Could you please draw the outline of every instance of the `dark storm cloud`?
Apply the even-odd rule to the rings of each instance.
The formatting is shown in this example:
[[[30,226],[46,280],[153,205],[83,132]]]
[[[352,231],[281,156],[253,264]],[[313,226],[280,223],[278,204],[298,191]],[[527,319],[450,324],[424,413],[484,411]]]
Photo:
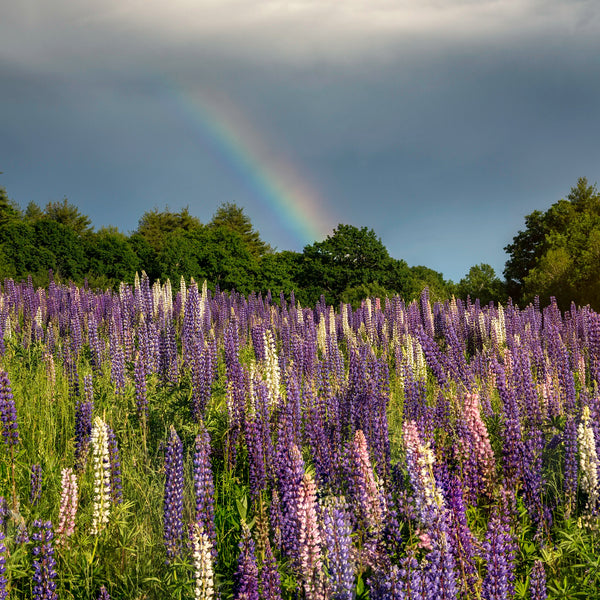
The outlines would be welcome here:
[[[285,151],[320,191],[336,221],[373,227],[393,255],[443,271],[445,275],[458,279],[474,262],[488,262],[501,271],[504,260],[502,248],[522,225],[524,215],[565,195],[581,174],[598,180],[599,151],[596,132],[600,129],[600,17],[596,2],[422,2],[323,2],[257,3],[248,1],[215,2],[163,2],[14,3],[5,10],[0,28],[0,119],[2,184],[21,205],[33,199],[40,204],[66,195],[99,225],[111,223],[130,231],[143,211],[168,204],[174,208],[187,205],[205,221],[225,199],[242,203],[265,238],[282,249],[290,244],[261,203],[185,118],[165,102],[165,89],[214,91],[229,98],[274,146]]]

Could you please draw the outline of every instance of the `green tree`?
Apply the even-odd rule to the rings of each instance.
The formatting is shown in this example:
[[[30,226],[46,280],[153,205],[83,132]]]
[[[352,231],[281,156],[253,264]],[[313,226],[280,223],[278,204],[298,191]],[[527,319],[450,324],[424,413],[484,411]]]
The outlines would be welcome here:
[[[413,300],[418,298],[425,287],[429,288],[429,296],[432,301],[441,301],[445,300],[451,296],[453,289],[453,284],[444,279],[443,274],[425,266],[421,265],[410,267],[411,278],[409,282],[410,286],[404,296],[406,300]]]
[[[143,214],[138,223],[138,229],[133,233],[142,237],[153,249],[157,254],[160,253],[168,237],[178,230],[190,232],[200,229],[202,225],[198,219],[190,214],[187,206],[179,212],[171,212],[166,206],[164,211],[160,211],[156,208]]]
[[[91,232],[91,221],[89,217],[81,213],[77,207],[64,198],[62,202],[49,202],[44,209],[44,217],[48,220],[54,221],[72,230],[80,236]]]
[[[257,259],[271,252],[272,248],[261,239],[259,232],[255,230],[249,217],[244,213],[244,209],[233,203],[223,203],[217,210],[208,226],[211,229],[225,228],[238,234],[241,238],[251,254]]]
[[[88,279],[92,285],[100,287],[112,287],[123,281],[132,281],[136,272],[144,269],[127,237],[113,227],[105,227],[90,235],[87,240],[86,247],[88,266]]]
[[[10,222],[16,221],[22,218],[21,212],[15,202],[9,199],[6,191],[4,187],[0,187],[0,227]]]
[[[283,291],[287,296],[292,290],[298,299],[303,302],[303,299],[297,294],[301,295],[298,277],[300,270],[302,258],[302,254],[291,251],[283,251],[281,252],[274,252],[263,256],[258,263],[258,267],[256,287],[255,291],[265,293],[271,291],[274,295]]]
[[[504,284],[496,275],[495,270],[488,264],[483,263],[471,267],[467,275],[459,281],[456,287],[456,295],[465,300],[469,296],[472,301],[478,298],[481,305],[487,305],[490,301],[499,302],[505,300]]]
[[[351,225],[339,224],[332,234],[323,241],[307,245],[303,251],[303,262],[300,276],[300,280],[305,292],[314,303],[323,293],[328,304],[340,303],[344,290],[366,284],[377,283],[385,287],[389,277],[389,270],[392,260],[383,244],[372,229],[366,227],[358,228]]]
[[[546,303],[552,295],[556,298],[561,308],[568,308],[572,300],[578,304],[590,304],[595,308],[600,308],[600,197],[596,185],[590,185],[583,176],[571,190],[567,197],[556,202],[544,213],[537,211],[526,217],[526,229],[513,238],[513,242],[504,249],[510,254],[505,269],[509,293],[518,301],[529,302],[537,295]]]

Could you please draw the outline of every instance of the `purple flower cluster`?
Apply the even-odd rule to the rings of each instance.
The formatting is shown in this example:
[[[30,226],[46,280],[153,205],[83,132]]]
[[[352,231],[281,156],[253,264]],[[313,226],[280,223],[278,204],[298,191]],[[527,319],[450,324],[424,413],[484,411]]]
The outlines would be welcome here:
[[[164,538],[168,560],[180,554],[184,532],[183,519],[183,492],[184,484],[183,461],[183,445],[173,426],[171,426],[165,452],[165,469],[164,510]]]
[[[16,408],[11,388],[11,384],[6,371],[0,370],[0,416],[3,438],[6,446],[12,449],[19,443],[19,434],[17,422]]]
[[[33,524],[34,531],[31,536],[32,540],[35,544],[33,548],[33,598],[41,600],[55,600],[59,597],[56,592],[56,562],[54,558],[53,537],[52,522],[43,522],[37,519]]]

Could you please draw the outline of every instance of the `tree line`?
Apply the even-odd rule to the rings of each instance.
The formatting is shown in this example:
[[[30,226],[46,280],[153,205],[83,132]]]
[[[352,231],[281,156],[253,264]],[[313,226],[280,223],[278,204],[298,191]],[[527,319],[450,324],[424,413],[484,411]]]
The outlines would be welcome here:
[[[93,228],[90,218],[67,200],[49,203],[43,208],[32,202],[23,211],[0,186],[0,276],[16,279],[31,277],[35,286],[48,285],[49,277],[102,288],[117,286],[121,281],[132,282],[136,272],[145,271],[150,279],[177,282],[182,276],[208,282],[210,287],[242,292],[275,293],[292,291],[302,304],[313,304],[323,296],[328,305],[346,301],[355,305],[366,297],[398,294],[408,301],[417,297],[428,286],[431,299],[442,300],[452,297],[477,299],[484,305],[491,301],[527,303],[539,295],[544,302],[554,295],[562,308],[567,308],[571,302],[600,309],[600,196],[595,186],[580,178],[567,197],[553,204],[545,213],[536,210],[525,218],[525,226],[505,248],[509,256],[502,281],[488,264],[477,264],[457,283],[444,279],[442,274],[425,266],[409,266],[404,260],[391,257],[380,239],[372,229],[341,224],[324,240],[306,245],[302,252],[274,249],[261,238],[243,209],[232,203],[221,204],[209,223],[203,224],[185,208],[177,212],[154,209],[143,214],[135,231],[126,234],[113,227]]]

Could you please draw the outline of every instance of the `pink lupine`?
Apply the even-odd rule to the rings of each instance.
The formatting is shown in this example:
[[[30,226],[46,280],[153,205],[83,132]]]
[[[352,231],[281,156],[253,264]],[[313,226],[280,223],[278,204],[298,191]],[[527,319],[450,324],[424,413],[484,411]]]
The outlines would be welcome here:
[[[383,521],[382,502],[382,496],[376,481],[370,459],[366,439],[362,430],[357,430],[350,448],[350,455],[354,488],[353,492],[357,503],[360,516],[368,530],[377,531],[381,530]]]
[[[477,464],[479,470],[485,483],[489,485],[495,470],[495,460],[488,433],[486,426],[482,419],[480,412],[480,403],[478,394],[468,392],[465,397],[463,411],[463,418],[471,438],[470,451]],[[462,444],[461,448],[466,448],[467,444]]]
[[[78,485],[76,476],[70,467],[62,470],[61,495],[61,499],[59,511],[59,523],[56,531],[57,545],[65,543],[67,538],[73,534],[75,529],[75,518],[78,506]]]
[[[317,517],[316,506],[316,491],[314,479],[306,472],[301,483],[298,506],[299,528],[299,549],[300,569],[306,600],[320,600],[325,598],[324,589],[323,563],[321,551],[322,540]]]

